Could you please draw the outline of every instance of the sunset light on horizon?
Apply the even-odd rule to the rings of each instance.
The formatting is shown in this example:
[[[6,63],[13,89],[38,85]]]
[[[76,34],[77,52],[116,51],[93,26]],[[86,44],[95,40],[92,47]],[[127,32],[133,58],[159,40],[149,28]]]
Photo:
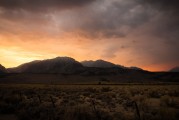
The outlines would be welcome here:
[[[78,61],[102,59],[113,63],[129,67],[134,66],[150,71],[167,71],[174,67],[179,66],[179,57],[178,53],[179,43],[179,19],[178,15],[179,9],[174,5],[161,0],[157,0],[158,2],[151,0],[146,1],[140,0],[70,0],[23,0],[0,0],[0,64],[6,67],[6,68],[15,67],[24,63],[36,60],[41,60],[54,58],[60,56],[66,56],[74,58]]]

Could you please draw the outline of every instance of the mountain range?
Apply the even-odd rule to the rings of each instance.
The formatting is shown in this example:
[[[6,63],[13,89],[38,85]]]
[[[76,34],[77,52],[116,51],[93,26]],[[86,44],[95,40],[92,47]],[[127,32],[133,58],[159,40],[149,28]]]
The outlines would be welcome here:
[[[115,64],[104,60],[99,59],[101,60],[91,61],[93,60],[79,62],[74,59],[70,57],[55,57],[57,58],[42,60],[36,60],[31,62],[25,63],[16,67],[7,69],[1,65],[0,66],[0,73],[40,73],[60,73],[73,74],[77,73],[84,74],[104,74],[113,73],[115,74],[120,73],[126,71],[145,71],[140,68],[136,67],[127,67],[120,65]],[[170,70],[170,72],[178,72],[178,67],[174,68],[175,69]]]
[[[138,71],[138,70],[142,71],[142,69],[135,67],[126,67],[112,63],[107,61],[101,60],[91,61],[93,60],[79,62],[72,58],[68,57],[55,57],[57,58],[42,60],[37,60],[23,64],[13,68],[9,68],[7,69],[9,73],[58,73],[73,74],[77,74],[89,75],[110,74],[116,74],[129,70]]]
[[[114,82],[118,83],[123,82],[131,82],[129,83],[136,82],[143,82],[141,83],[148,82],[178,82],[179,78],[178,74],[176,72],[177,68],[169,72],[151,72],[140,69],[142,68],[134,67],[127,67],[119,65],[106,61],[102,60],[90,61],[85,61],[79,62],[72,58],[68,57],[55,57],[57,58],[42,60],[36,60],[31,62],[25,63],[16,67],[7,69],[1,65],[0,66],[0,83],[48,83],[52,81],[59,84],[74,83],[95,83],[95,84],[99,82]]]

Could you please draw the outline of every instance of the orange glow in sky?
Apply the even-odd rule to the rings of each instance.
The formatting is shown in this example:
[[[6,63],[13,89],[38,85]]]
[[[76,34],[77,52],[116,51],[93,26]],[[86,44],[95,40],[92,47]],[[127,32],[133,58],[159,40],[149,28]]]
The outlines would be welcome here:
[[[153,71],[165,71],[170,69],[179,65],[178,61],[179,61],[178,53],[179,43],[178,25],[179,17],[177,17],[178,9],[170,7],[165,8],[165,3],[161,4],[155,2],[152,4],[149,2],[142,2],[127,0],[105,0],[101,1],[95,0],[86,1],[76,0],[68,0],[64,1],[56,0],[36,0],[31,3],[30,0],[15,0],[10,3],[6,0],[0,0],[0,64],[8,68],[11,67],[15,67],[21,64],[35,60],[40,60],[54,58],[58,56],[68,56],[77,60],[77,61],[102,59],[108,61],[128,67],[133,66],[139,67],[146,70]]]

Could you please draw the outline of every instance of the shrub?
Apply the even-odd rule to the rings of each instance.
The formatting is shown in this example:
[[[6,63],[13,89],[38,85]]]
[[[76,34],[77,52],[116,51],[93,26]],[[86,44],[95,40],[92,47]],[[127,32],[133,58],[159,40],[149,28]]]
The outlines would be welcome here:
[[[113,90],[109,87],[102,87],[101,92],[109,92]]]

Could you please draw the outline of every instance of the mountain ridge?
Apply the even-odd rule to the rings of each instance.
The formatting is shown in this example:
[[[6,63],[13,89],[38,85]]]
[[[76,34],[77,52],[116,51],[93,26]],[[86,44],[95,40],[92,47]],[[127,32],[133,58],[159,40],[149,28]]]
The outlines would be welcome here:
[[[19,73],[23,72],[28,73],[73,73],[79,70],[83,67],[79,62],[72,58],[68,57],[57,57],[52,59],[38,60],[27,63],[25,63],[14,68],[9,68],[8,70],[11,72],[15,72]]]
[[[7,71],[5,67],[0,64],[0,73],[7,73]]]
[[[101,59],[95,60],[97,61],[89,60],[88,60],[80,62],[76,61],[74,58],[68,57],[54,57],[56,58],[41,60],[37,60],[22,64],[16,67],[12,68],[7,68],[8,72],[13,73],[65,73],[69,74],[78,73],[85,74],[83,73],[104,74],[109,74],[107,73],[113,74],[117,74],[121,72],[122,71],[143,71],[142,69],[135,67],[127,67],[115,64],[111,62],[106,61]]]
[[[124,71],[136,71],[139,69],[130,69],[130,68],[119,65],[103,60],[99,59],[100,60],[92,61],[93,60],[79,62],[74,59],[75,58],[67,57],[54,57],[56,58],[41,60],[37,60],[22,64],[16,67],[12,68],[8,68],[9,73],[59,73],[72,74],[76,73],[83,74],[87,74],[87,75],[91,74],[95,75],[104,74],[116,74],[120,73]]]
[[[41,60],[37,60],[22,64],[18,66],[13,68],[8,68],[6,71],[5,67],[1,67],[1,69],[5,70],[7,73],[0,74],[1,80],[0,78],[0,83],[12,83],[10,82],[19,83],[43,83],[44,81],[48,82],[54,80],[58,83],[60,82],[63,83],[69,83],[92,82],[109,82],[107,81],[116,82],[131,82],[129,83],[136,82],[149,82],[149,83],[156,80],[156,82],[178,82],[178,74],[175,72],[152,72],[140,69],[141,68],[135,67],[127,67],[108,62],[109,61],[100,60],[96,60],[98,64],[95,66],[88,67],[84,66],[79,62],[72,58],[68,57],[56,57],[56,58]],[[96,61],[94,61],[90,60],[91,64]],[[102,66],[105,65],[107,66]]]
[[[99,59],[95,61],[91,60],[86,60],[81,62],[82,65],[88,67],[97,67],[104,68],[117,67],[115,64],[101,59]]]

